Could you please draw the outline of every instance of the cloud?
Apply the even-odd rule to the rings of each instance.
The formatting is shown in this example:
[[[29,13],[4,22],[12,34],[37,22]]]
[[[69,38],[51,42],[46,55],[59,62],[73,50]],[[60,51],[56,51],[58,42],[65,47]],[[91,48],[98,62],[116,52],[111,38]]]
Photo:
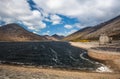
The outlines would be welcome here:
[[[0,9],[0,17],[4,22],[5,20],[6,24],[13,23],[17,23],[15,22],[22,23],[27,26],[28,26],[28,29],[35,30],[37,31],[46,27],[46,25],[43,21],[42,22],[43,18],[40,12],[36,10],[31,11],[30,8],[29,4],[28,4],[27,0],[4,0],[0,1],[1,8]]]
[[[79,23],[75,23],[73,26],[80,29],[83,28],[87,27],[86,26]]]
[[[51,21],[53,25],[60,24],[60,23],[62,19],[57,15],[55,14],[50,16],[50,21]]]
[[[49,29],[48,31],[43,33],[42,35],[49,35],[50,33]]]
[[[93,26],[100,23],[110,19],[118,15],[120,15],[120,0],[68,0],[70,1],[66,0],[31,0],[35,2],[36,3],[32,6],[36,9],[32,10],[31,9],[31,5],[26,1],[32,1],[30,0],[0,0],[0,7],[1,5],[0,12],[0,24],[2,24],[5,22],[7,23],[5,24],[11,23],[18,22],[16,23],[21,23],[29,27],[27,28],[33,30],[36,32],[41,31],[39,30],[47,27],[47,24],[46,26],[45,21],[48,21],[52,23],[50,26],[58,24],[63,23],[63,25],[65,24],[65,26],[62,26],[60,27],[64,27],[71,31],[70,32],[66,32],[66,34],[69,34],[75,31],[75,28],[83,28],[87,26]],[[71,21],[70,20],[71,24],[68,23],[66,19],[66,18],[63,17],[63,20],[62,17],[59,15],[63,15],[66,16],[70,18],[76,18],[80,23],[77,22],[77,23]],[[67,22],[62,22],[65,21]],[[36,4],[38,5],[35,5]],[[67,25],[68,24],[70,25]]]
[[[68,29],[72,29],[74,27],[71,25],[65,25],[64,28]]]
[[[41,35],[35,31],[32,32],[35,34]]]
[[[71,30],[63,32],[61,32],[55,33],[58,35],[68,36],[69,35],[77,31],[76,29],[71,29]]]
[[[69,35],[77,31],[76,29],[72,29],[71,31],[65,33],[68,35]]]
[[[66,24],[64,27],[64,28],[69,29],[71,29],[75,28],[80,29],[85,28],[87,26],[80,24],[82,23],[77,23],[70,25]]]
[[[62,20],[62,18],[56,14],[50,14],[45,12],[45,13],[50,15],[47,15],[47,18],[44,18],[45,21],[53,23],[51,24],[53,25],[60,24]],[[48,19],[48,17],[49,17],[49,18]]]
[[[60,36],[65,36],[65,33],[58,32],[60,33],[55,33]]]
[[[47,1],[39,0],[34,0],[38,6],[42,7],[46,12],[54,14],[59,14],[71,17],[76,17],[74,18],[80,19],[78,20],[82,23],[80,24],[89,25],[93,25],[97,24],[101,22],[103,22],[116,16],[120,14],[120,0],[68,0],[70,1],[64,0],[45,0]]]

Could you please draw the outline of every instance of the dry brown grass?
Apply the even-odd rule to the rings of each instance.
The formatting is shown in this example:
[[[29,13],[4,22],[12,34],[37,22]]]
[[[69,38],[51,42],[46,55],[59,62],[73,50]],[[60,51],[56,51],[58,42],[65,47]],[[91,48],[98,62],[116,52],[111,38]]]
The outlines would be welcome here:
[[[50,69],[46,69],[31,67],[22,67],[18,66],[17,68],[17,66],[1,65],[0,66],[0,79],[118,79],[120,78],[120,74],[110,73],[94,73],[86,72],[70,71],[60,70]]]
[[[93,58],[100,60],[113,60],[120,59],[120,54],[119,53],[111,52],[111,53],[107,51],[93,50],[88,50],[88,55]]]

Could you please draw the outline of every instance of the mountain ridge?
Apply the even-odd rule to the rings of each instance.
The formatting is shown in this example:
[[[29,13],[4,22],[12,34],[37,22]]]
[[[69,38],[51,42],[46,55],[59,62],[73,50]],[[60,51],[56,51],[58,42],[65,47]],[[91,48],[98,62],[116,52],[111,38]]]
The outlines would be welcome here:
[[[21,41],[58,41],[62,39],[63,37],[64,36],[60,36],[56,34],[55,34],[51,36],[47,35],[38,35],[34,33],[29,31],[22,27],[18,24],[14,23],[10,24],[4,25],[0,27],[0,37],[1,35],[0,41],[15,41],[13,42]]]
[[[0,28],[0,37],[1,35],[0,41],[42,41],[45,40],[43,41],[48,40],[43,36],[41,36],[28,31],[20,26],[20,25],[13,23],[12,24],[8,24],[1,27]]]
[[[91,27],[87,27],[80,30],[64,38],[64,40],[70,41],[79,40],[98,40],[98,39],[100,35],[100,34],[104,33],[111,37],[114,37],[112,38],[116,40],[120,39],[120,15],[103,23],[101,23],[95,26]]]
[[[59,35],[55,34],[51,36],[59,40],[63,39],[65,37],[63,35]]]

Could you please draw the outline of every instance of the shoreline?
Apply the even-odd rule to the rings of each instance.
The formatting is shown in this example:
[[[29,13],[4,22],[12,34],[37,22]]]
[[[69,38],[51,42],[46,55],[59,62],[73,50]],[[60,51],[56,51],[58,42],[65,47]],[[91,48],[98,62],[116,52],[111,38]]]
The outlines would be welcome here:
[[[87,50],[88,54],[88,56],[96,60],[101,61],[107,66],[111,69],[113,69],[113,71],[118,72],[120,73],[120,53],[116,52],[106,51],[102,50],[98,50],[92,49],[90,48],[97,47],[100,45],[96,42],[89,42],[85,43],[77,42],[70,42],[71,45],[77,47],[81,48],[85,50]]]
[[[120,79],[120,72],[111,72],[113,73],[109,72],[93,72],[78,70],[72,70],[62,69],[58,68],[60,69],[52,68],[46,68],[42,67],[30,66],[14,65],[11,65],[7,64],[9,65],[4,64],[0,64],[0,79]],[[70,42],[71,45],[74,46],[87,50],[91,51],[89,50],[91,50],[90,47],[92,47],[98,44],[96,43],[87,44],[83,43],[77,43],[73,42],[73,43]],[[118,59],[116,60],[113,61],[115,62],[119,62]],[[93,52],[95,54],[99,52]],[[101,61],[105,61],[107,60],[103,60]],[[88,52],[89,54],[91,53],[89,52]],[[104,54],[104,53],[105,52],[101,53]],[[110,61],[109,64],[111,61],[110,59]],[[114,55],[113,53],[112,55]],[[92,56],[94,56],[93,54]],[[112,62],[111,64],[113,64]],[[108,66],[108,63],[107,64]]]
[[[119,79],[120,77],[119,73],[99,73],[91,72],[75,71],[62,70],[52,69],[39,68],[33,67],[25,67],[17,66],[5,65],[1,65],[0,63],[0,79],[2,78],[3,79],[19,79],[17,78],[22,79]]]

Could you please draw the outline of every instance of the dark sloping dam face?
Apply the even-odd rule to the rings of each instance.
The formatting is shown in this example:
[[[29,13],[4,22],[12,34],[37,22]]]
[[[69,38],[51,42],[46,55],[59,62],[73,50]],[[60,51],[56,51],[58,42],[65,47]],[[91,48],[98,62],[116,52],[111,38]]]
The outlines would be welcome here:
[[[99,65],[94,61],[90,59],[89,58],[85,52],[85,51],[79,48],[71,46],[69,43],[65,42],[1,42],[0,45],[0,59],[1,63],[8,63],[21,64],[21,63],[25,65],[30,65],[41,66],[54,67],[61,68],[74,69],[91,70],[95,70]]]

